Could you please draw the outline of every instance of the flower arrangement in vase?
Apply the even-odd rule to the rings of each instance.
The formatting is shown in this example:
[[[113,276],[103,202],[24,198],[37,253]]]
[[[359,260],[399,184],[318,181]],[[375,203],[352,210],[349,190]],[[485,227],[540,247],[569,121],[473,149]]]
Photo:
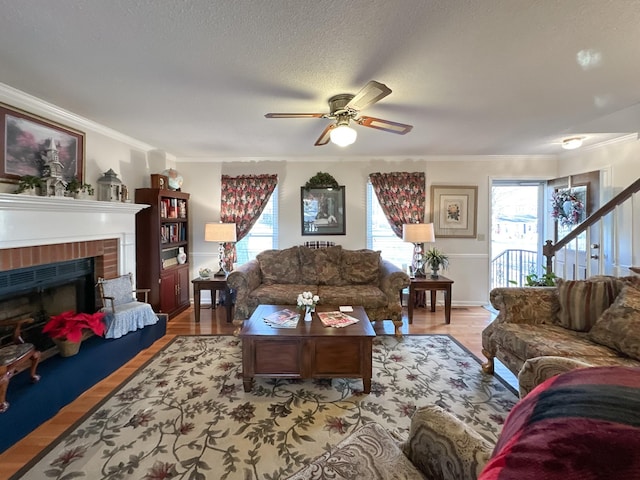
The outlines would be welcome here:
[[[59,348],[61,356],[69,356],[74,355],[78,352],[81,341],[86,338],[90,332],[99,336],[103,336],[105,331],[105,325],[103,321],[104,313],[98,312],[93,314],[83,313],[77,313],[74,311],[67,311],[58,315],[52,316],[42,329],[43,333],[48,333]]]
[[[298,308],[305,310],[305,314],[304,321],[311,321],[311,312],[315,311],[315,307],[320,299],[318,295],[315,295],[311,292],[307,291],[303,292],[297,296],[297,304]]]

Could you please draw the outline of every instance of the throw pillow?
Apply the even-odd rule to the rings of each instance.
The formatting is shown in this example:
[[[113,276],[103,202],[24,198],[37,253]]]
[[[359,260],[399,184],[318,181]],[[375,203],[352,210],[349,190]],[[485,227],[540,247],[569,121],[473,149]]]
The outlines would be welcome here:
[[[636,359],[640,360],[640,289],[631,285],[626,285],[613,304],[603,313],[587,336],[594,342],[607,346]]]
[[[522,480],[538,480],[630,479],[640,477],[640,368],[622,367],[618,366],[581,368],[551,378],[537,387],[516,405],[508,415],[490,461],[489,461],[477,480],[517,479]]]
[[[380,258],[381,252],[366,249],[356,250],[343,250],[342,255],[342,278],[345,284],[361,285],[372,284],[379,284],[380,266]]]
[[[404,453],[421,472],[430,480],[470,479],[476,478],[490,457],[493,445],[474,430],[473,427],[458,419],[454,415],[435,405],[430,405],[417,409],[412,418],[409,439],[403,446]]]
[[[301,267],[301,282],[305,284],[314,285],[342,285],[341,270],[341,266],[342,246],[333,246],[320,249],[315,249],[304,247],[299,248]]]
[[[576,280],[570,281],[559,279],[557,284],[560,309],[558,317],[560,325],[568,329],[585,332],[590,330],[600,316],[615,300],[617,293],[617,280],[613,277],[601,277],[591,280]]]
[[[344,480],[365,479],[369,480],[384,479],[424,479],[424,477],[403,453],[399,446],[397,439],[392,436],[381,426],[375,423],[369,423],[361,427],[328,451],[288,478],[288,480],[330,479],[335,480]]]
[[[298,247],[294,246],[287,249],[279,250],[266,250],[255,256],[259,263],[264,285],[278,284],[295,284],[299,283],[300,271],[300,262],[298,252]]]

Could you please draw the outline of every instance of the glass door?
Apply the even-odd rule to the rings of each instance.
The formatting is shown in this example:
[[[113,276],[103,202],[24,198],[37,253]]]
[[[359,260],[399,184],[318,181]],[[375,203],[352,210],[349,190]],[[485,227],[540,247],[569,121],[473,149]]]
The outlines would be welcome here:
[[[526,276],[531,274],[542,275],[541,267],[543,263],[541,234],[543,230],[543,202],[545,181],[521,181],[493,180],[491,191],[491,248],[490,283],[491,287],[521,286],[526,283]]]

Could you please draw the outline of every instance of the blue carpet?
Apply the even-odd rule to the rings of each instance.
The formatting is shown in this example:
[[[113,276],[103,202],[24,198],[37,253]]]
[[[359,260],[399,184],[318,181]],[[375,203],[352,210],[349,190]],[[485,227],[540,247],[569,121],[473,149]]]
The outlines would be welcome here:
[[[95,336],[83,341],[78,355],[64,358],[56,355],[44,361],[38,366],[37,372],[42,378],[37,384],[31,384],[28,370],[22,372],[10,380],[6,398],[10,403],[9,409],[0,415],[0,454],[47,420],[53,417],[60,409],[74,400],[85,391],[115,371],[135,356],[142,350],[147,348],[166,333],[167,316],[160,313],[158,322],[117,339],[106,339]]]

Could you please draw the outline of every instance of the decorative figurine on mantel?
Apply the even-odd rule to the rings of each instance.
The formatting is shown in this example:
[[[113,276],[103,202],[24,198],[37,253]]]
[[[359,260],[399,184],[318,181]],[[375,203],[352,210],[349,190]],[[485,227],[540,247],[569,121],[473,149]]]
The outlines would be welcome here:
[[[55,140],[52,138],[48,138],[44,152],[40,154],[44,164],[42,171],[42,180],[44,187],[43,195],[61,197],[65,196],[67,183],[63,178],[64,165],[59,160],[59,154]]]
[[[122,181],[118,178],[116,173],[110,168],[97,182],[98,185],[97,190],[98,201],[120,202],[122,193]]]

